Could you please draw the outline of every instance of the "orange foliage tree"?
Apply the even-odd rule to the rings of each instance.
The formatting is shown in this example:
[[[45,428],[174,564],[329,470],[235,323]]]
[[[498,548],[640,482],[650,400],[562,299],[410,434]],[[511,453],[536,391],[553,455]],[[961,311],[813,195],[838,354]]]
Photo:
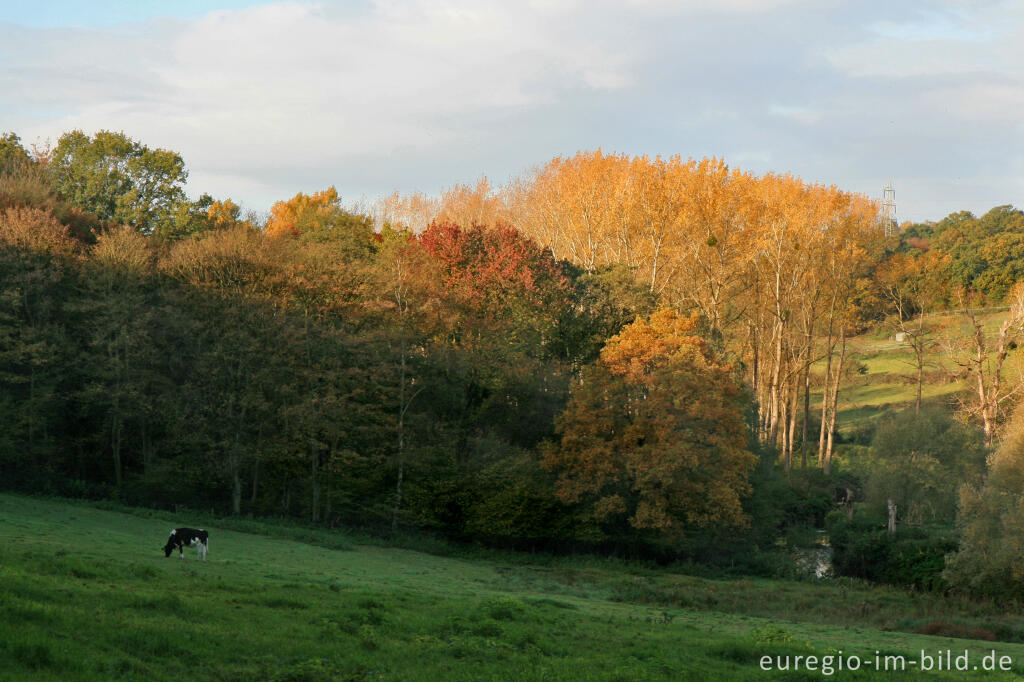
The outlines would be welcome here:
[[[679,157],[630,157],[596,151],[555,159],[509,187],[506,203],[512,224],[550,250],[556,258],[565,258],[589,272],[618,262],[632,268],[639,281],[677,310],[698,312],[732,358],[741,359],[759,408],[758,432],[763,441],[777,446],[787,469],[795,446],[799,396],[803,392],[805,462],[811,384],[824,385],[823,405],[830,434],[835,428],[835,409],[843,367],[842,341],[853,328],[858,313],[853,309],[872,253],[872,243],[880,242],[877,206],[866,198],[785,175],[754,176],[731,168],[718,159],[683,160]],[[819,462],[827,469],[831,447],[828,437],[819,442]],[[819,359],[839,355],[837,364],[827,362],[824,378],[811,368]]]
[[[341,214],[345,214],[338,191],[332,186],[325,190],[308,195],[299,193],[289,200],[275,202],[271,208],[271,214],[266,226],[267,236],[295,235],[315,229],[326,227]]]
[[[206,217],[215,228],[220,229],[233,226],[242,222],[240,218],[240,207],[229,198],[224,200],[212,200],[206,211]]]
[[[743,527],[749,522],[741,507],[741,497],[750,490],[748,480],[756,459],[749,449],[743,417],[744,392],[729,367],[718,362],[696,330],[697,318],[662,309],[648,319],[638,319],[607,343],[596,366],[585,371],[557,425],[562,441],[545,452],[544,467],[558,474],[557,493],[562,502],[582,504],[587,514],[603,524],[626,520],[633,528],[672,532],[694,527]]]

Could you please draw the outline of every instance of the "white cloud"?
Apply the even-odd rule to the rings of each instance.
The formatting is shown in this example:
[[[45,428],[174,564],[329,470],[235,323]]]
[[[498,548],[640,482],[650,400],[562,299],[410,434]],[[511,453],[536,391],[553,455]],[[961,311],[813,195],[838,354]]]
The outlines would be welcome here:
[[[792,120],[805,125],[812,125],[822,120],[823,116],[821,112],[811,108],[795,105],[791,105],[771,104],[768,109],[770,114],[783,118]]]
[[[168,27],[148,24],[139,35],[120,30],[31,31],[48,44],[38,57],[20,55],[5,79],[9,95],[37,112],[41,107],[57,114],[44,121],[33,115],[22,121],[22,133],[54,135],[63,130],[117,128],[153,144],[174,140],[191,165],[228,171],[243,166],[291,168],[410,148],[425,152],[473,142],[475,132],[466,129],[464,117],[492,111],[522,111],[544,104],[566,89],[614,90],[628,85],[630,59],[612,45],[601,45],[565,29],[569,26],[539,22],[538,16],[504,3],[425,2],[381,2],[357,14],[323,5],[280,3],[242,10],[211,12],[200,19]],[[31,81],[46,83],[44,91],[36,90]]]
[[[812,4],[814,0],[625,0],[626,6],[648,9],[669,10],[694,14],[751,14],[768,13],[784,8],[800,5]]]
[[[75,128],[123,130],[136,139],[182,152],[191,173],[190,191],[230,196],[260,210],[276,199],[334,184],[348,197],[418,189],[429,191],[486,174],[497,182],[553,156],[597,147],[629,153],[715,155],[758,172],[777,170],[876,194],[887,176],[901,170],[921,193],[935,177],[931,217],[956,209],[945,200],[942,174],[977,175],[980,184],[1020,190],[1021,162],[1007,159],[1006,150],[1024,145],[1019,117],[1024,89],[1024,12],[1004,4],[814,0],[726,0],[719,2],[632,0],[498,2],[494,0],[381,0],[367,4],[283,2],[183,19],[159,19],[114,27],[29,29],[0,23],[0,124],[30,140]]]

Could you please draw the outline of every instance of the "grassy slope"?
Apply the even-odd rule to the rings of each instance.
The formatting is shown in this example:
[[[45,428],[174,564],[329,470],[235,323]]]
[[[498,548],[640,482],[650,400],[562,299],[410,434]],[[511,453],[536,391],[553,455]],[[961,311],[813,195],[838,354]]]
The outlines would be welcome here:
[[[911,407],[916,397],[916,367],[913,354],[904,344],[896,343],[891,335],[876,331],[850,339],[847,346],[848,366],[863,366],[865,374],[854,373],[844,383],[840,393],[838,423],[840,431],[847,432],[878,419],[890,410]],[[953,314],[934,316],[933,346],[929,350],[926,369],[931,375],[924,384],[922,393],[925,401],[937,401],[949,399],[966,387],[963,380],[949,382],[935,376],[945,371],[954,373],[957,368],[948,355],[947,347],[953,340],[970,338],[971,329],[965,317]],[[980,316],[987,334],[995,336],[1006,313],[987,313]],[[1004,376],[1016,376],[1024,367],[1017,353],[1010,352],[1004,372]],[[812,390],[812,411],[820,412],[821,390]],[[822,361],[814,365],[819,383],[826,364]]]
[[[916,661],[921,650],[970,648],[976,657],[993,648],[1013,657],[1016,672],[1024,671],[1024,645],[978,642],[883,631],[878,628],[911,630],[928,620],[953,619],[1024,634],[1024,619],[1000,614],[998,607],[950,602],[885,589],[763,581],[712,581],[593,560],[463,560],[330,539],[333,549],[268,535],[248,534],[204,523],[211,533],[209,562],[164,558],[160,549],[173,522],[161,518],[122,514],[64,502],[0,495],[0,679],[222,679],[245,680],[391,679],[404,680],[513,679],[774,679],[756,666],[761,655],[852,653],[873,659],[875,651],[903,652]],[[867,669],[838,679],[872,679]],[[789,679],[819,679],[819,673],[790,674]],[[970,676],[931,674],[928,679],[963,679]],[[984,674],[984,679],[1014,679],[1002,674]]]

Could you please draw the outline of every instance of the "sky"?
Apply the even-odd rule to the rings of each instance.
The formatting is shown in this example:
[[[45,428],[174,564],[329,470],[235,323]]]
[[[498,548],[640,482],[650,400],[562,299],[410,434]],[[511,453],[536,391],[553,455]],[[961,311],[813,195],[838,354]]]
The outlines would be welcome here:
[[[1024,2],[978,0],[655,0],[591,1],[385,0],[346,2],[146,1],[0,0],[0,133],[13,130],[26,143],[57,139],[65,131],[119,130],[149,146],[177,150],[190,170],[188,192],[231,198],[250,210],[265,211],[276,200],[335,186],[347,202],[365,201],[397,191],[436,193],[457,183],[474,184],[482,176],[500,185],[557,156],[584,150],[697,158],[715,156],[752,173],[783,173],[879,198],[891,178],[900,221],[938,220],[954,211],[985,212],[996,205],[1024,206]]]

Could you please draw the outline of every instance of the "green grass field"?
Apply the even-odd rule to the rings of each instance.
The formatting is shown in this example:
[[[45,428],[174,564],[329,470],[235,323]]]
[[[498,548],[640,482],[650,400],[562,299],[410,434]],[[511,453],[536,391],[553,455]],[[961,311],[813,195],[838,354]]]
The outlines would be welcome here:
[[[894,342],[891,329],[882,327],[848,340],[847,371],[851,373],[844,381],[840,392],[837,425],[840,432],[847,433],[877,420],[887,413],[912,406],[916,397],[916,366],[913,354],[906,344]],[[966,318],[956,314],[934,315],[932,342],[926,354],[926,378],[922,391],[924,401],[934,403],[951,401],[966,386],[963,380],[947,380],[960,370],[950,356],[949,345],[957,339],[969,339],[972,331]],[[1017,377],[1024,371],[1024,356],[1011,350],[1005,365],[1004,377]],[[1005,316],[1003,312],[980,314],[986,334],[995,336]],[[821,388],[820,383],[825,367],[824,361],[818,361],[813,368],[819,388],[811,393],[812,409],[820,413]]]
[[[905,673],[879,674],[866,663],[859,672],[835,672],[835,679],[897,679],[907,674],[933,679],[1017,679],[1024,670],[1024,644],[932,637],[914,633],[929,623],[942,621],[1018,642],[1024,641],[1024,617],[1004,612],[1005,606],[955,601],[844,582],[826,583],[704,579],[598,559],[491,554],[490,558],[460,559],[368,544],[323,532],[282,529],[274,525],[142,511],[126,514],[68,502],[0,494],[0,680],[212,679],[217,680],[477,680],[822,679],[821,657],[841,655],[870,661],[899,653],[916,662],[921,651],[970,650],[974,666],[991,650],[1012,658],[1013,673],[920,673],[910,664]],[[211,532],[209,560],[164,558],[161,548],[171,527],[196,523]],[[817,656],[816,671],[763,672],[758,665],[762,655]]]

